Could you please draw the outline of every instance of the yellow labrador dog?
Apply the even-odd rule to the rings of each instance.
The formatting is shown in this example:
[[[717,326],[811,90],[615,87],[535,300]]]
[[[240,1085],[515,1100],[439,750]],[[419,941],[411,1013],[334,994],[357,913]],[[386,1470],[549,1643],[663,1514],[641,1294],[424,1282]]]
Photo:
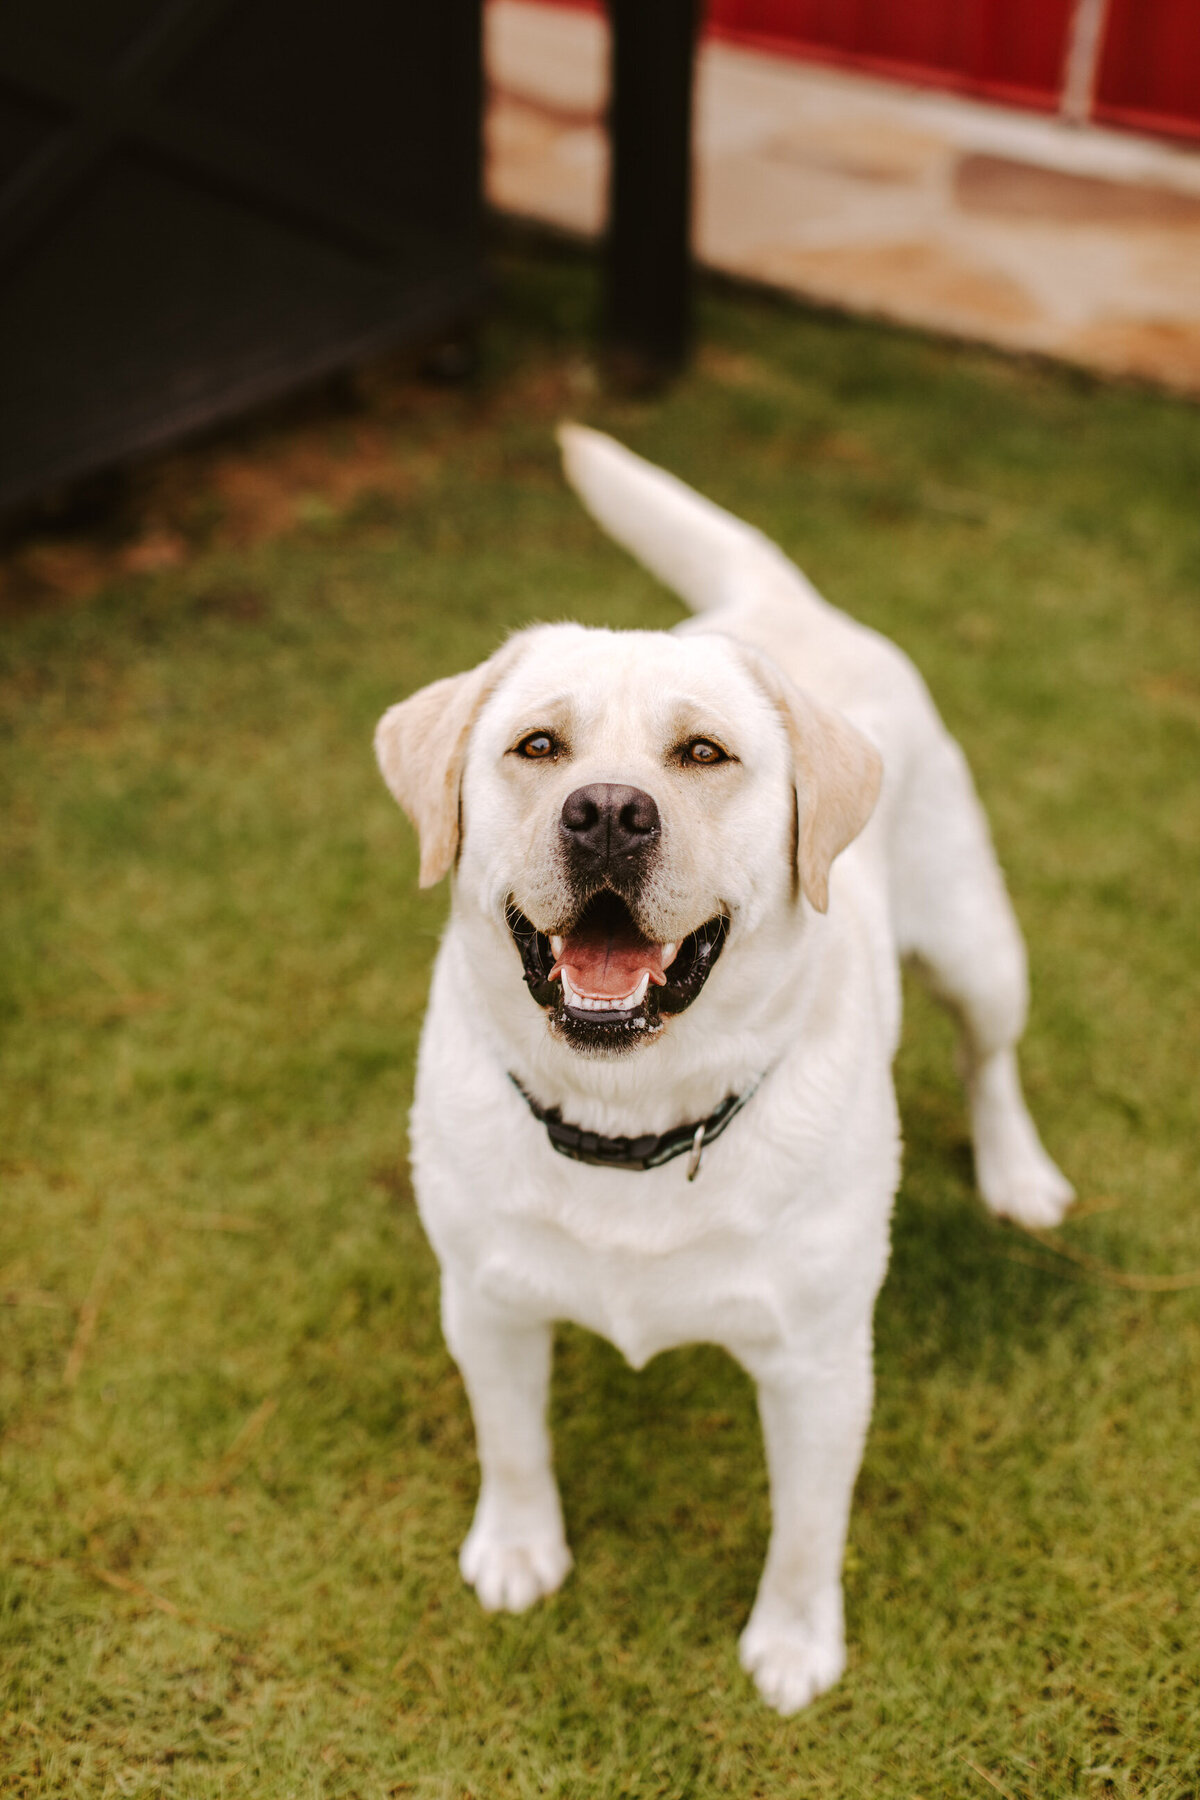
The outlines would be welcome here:
[[[913,666],[894,645],[833,609],[767,539],[599,433],[572,425],[561,431],[567,475],[596,519],[699,615],[671,634],[543,625],[518,633],[478,669],[435,683],[387,711],[375,739],[384,780],[419,832],[422,886],[454,870],[452,915],[438,955],[419,1062],[411,1135],[419,1210],[441,1264],[443,1324],[472,1406],[483,1481],[460,1567],[485,1608],[520,1611],[561,1585],[570,1565],[545,1418],[554,1321],[572,1320],[610,1339],[636,1368],[669,1347],[702,1340],[725,1346],[757,1382],[774,1523],[764,1573],[739,1651],[766,1701],[789,1714],[835,1683],[845,1665],[841,1571],[848,1514],[872,1403],[872,1309],[885,1272],[901,1149],[891,1072],[899,1025],[899,958],[915,957],[959,1018],[979,1190],[993,1212],[1042,1227],[1061,1218],[1072,1191],[1042,1147],[1022,1097],[1015,1052],[1027,1009],[1025,952],[967,768]]]

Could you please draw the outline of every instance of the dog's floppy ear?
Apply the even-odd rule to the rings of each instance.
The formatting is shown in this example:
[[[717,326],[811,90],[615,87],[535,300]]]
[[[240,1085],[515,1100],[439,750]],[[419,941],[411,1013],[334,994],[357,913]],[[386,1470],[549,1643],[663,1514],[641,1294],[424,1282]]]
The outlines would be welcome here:
[[[817,912],[827,912],[829,875],[834,859],[862,832],[874,809],[882,785],[883,761],[873,744],[841,714],[821,705],[797,687],[765,656],[751,650],[748,655],[753,671],[779,709],[787,727],[795,764],[798,824],[797,839],[797,870],[802,891]]]
[[[374,739],[375,752],[385,783],[418,832],[420,850],[419,885],[424,888],[437,882],[453,866],[458,850],[460,830],[460,788],[470,733],[478,712],[512,659],[507,646],[473,670],[434,682],[388,710],[378,724]]]

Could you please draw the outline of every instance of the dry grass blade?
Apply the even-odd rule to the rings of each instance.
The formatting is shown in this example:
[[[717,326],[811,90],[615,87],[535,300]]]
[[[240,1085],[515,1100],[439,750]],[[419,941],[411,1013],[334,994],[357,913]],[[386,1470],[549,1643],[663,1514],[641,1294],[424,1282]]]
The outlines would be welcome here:
[[[1067,1221],[1073,1225],[1085,1218],[1116,1210],[1122,1205],[1122,1201],[1117,1197],[1098,1195],[1085,1200],[1072,1202]]]
[[[176,1604],[137,1580],[93,1563],[79,1564],[68,1558],[45,1558],[28,1555],[16,1555],[11,1559],[14,1565],[49,1571],[61,1571],[76,1575],[85,1574],[115,1590],[145,1601],[156,1609],[185,1623],[196,1625],[227,1637],[241,1639],[246,1635],[231,1627],[217,1624]]]
[[[1016,1247],[1009,1247],[999,1253],[1003,1258],[1037,1270],[1042,1273],[1065,1280],[1083,1283],[1086,1277],[1070,1268]]]
[[[963,1757],[966,1765],[1006,1800],[1013,1800],[1011,1793],[985,1769],[967,1757]]]
[[[207,1494],[219,1492],[233,1475],[248,1449],[278,1409],[278,1398],[271,1396],[264,1400],[249,1416],[243,1424],[223,1456],[216,1472],[200,1491]]]
[[[1187,1271],[1172,1275],[1156,1275],[1122,1271],[1085,1251],[1063,1243],[1051,1234],[1020,1227],[1031,1240],[1046,1250],[1075,1264],[1107,1285],[1139,1292],[1176,1292],[1200,1288],[1200,1270]]]
[[[215,1623],[199,1615],[179,1607],[141,1582],[94,1564],[84,1565],[86,1572],[102,1583],[120,1592],[129,1594],[145,1601],[156,1609],[185,1623],[196,1625],[223,1636],[238,1637],[243,1635],[232,1628]]]
[[[25,1305],[57,1310],[69,1306],[68,1302],[60,1296],[41,1290],[9,1290],[0,1296],[0,1304],[13,1307]]]
[[[86,1565],[89,1573],[102,1583],[121,1592],[132,1594],[147,1601],[157,1609],[174,1617],[182,1617],[180,1609],[174,1603],[135,1580],[97,1565]]]
[[[89,1291],[81,1306],[75,1335],[63,1371],[63,1383],[69,1390],[76,1386],[95,1330],[111,1263],[111,1250],[105,1249],[98,1260]]]

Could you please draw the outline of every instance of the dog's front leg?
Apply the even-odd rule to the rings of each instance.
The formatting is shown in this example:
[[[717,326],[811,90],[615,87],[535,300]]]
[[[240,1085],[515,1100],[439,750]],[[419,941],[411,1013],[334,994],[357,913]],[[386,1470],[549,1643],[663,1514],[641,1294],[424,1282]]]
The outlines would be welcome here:
[[[770,1484],[772,1527],[767,1558],[755,1604],[739,1645],[741,1665],[752,1674],[763,1697],[785,1716],[796,1712],[839,1680],[845,1661],[841,1572],[851,1499],[864,1445],[872,1398],[871,1338],[869,1325],[859,1329],[835,1353],[814,1357],[780,1356],[750,1371],[756,1378]]]
[[[520,1612],[560,1586],[571,1566],[552,1463],[546,1416],[552,1349],[552,1325],[529,1320],[489,1300],[448,1275],[443,1279],[442,1310],[445,1337],[464,1379],[473,1415],[482,1482],[473,1523],[460,1554],[460,1570],[486,1610]]]

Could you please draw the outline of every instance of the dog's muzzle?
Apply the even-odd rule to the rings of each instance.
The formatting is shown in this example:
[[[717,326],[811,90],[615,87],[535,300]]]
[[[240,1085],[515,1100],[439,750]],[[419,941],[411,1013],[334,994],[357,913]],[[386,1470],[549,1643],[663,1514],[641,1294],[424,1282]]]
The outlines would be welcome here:
[[[524,979],[534,1000],[548,1012],[552,1026],[573,1048],[605,1054],[631,1048],[661,1030],[668,1017],[686,1009],[697,998],[721,952],[729,926],[728,916],[720,912],[676,943],[655,943],[642,933],[625,899],[607,886],[591,896],[568,931],[561,936],[540,932],[512,901],[507,910],[509,928],[522,959]]]

